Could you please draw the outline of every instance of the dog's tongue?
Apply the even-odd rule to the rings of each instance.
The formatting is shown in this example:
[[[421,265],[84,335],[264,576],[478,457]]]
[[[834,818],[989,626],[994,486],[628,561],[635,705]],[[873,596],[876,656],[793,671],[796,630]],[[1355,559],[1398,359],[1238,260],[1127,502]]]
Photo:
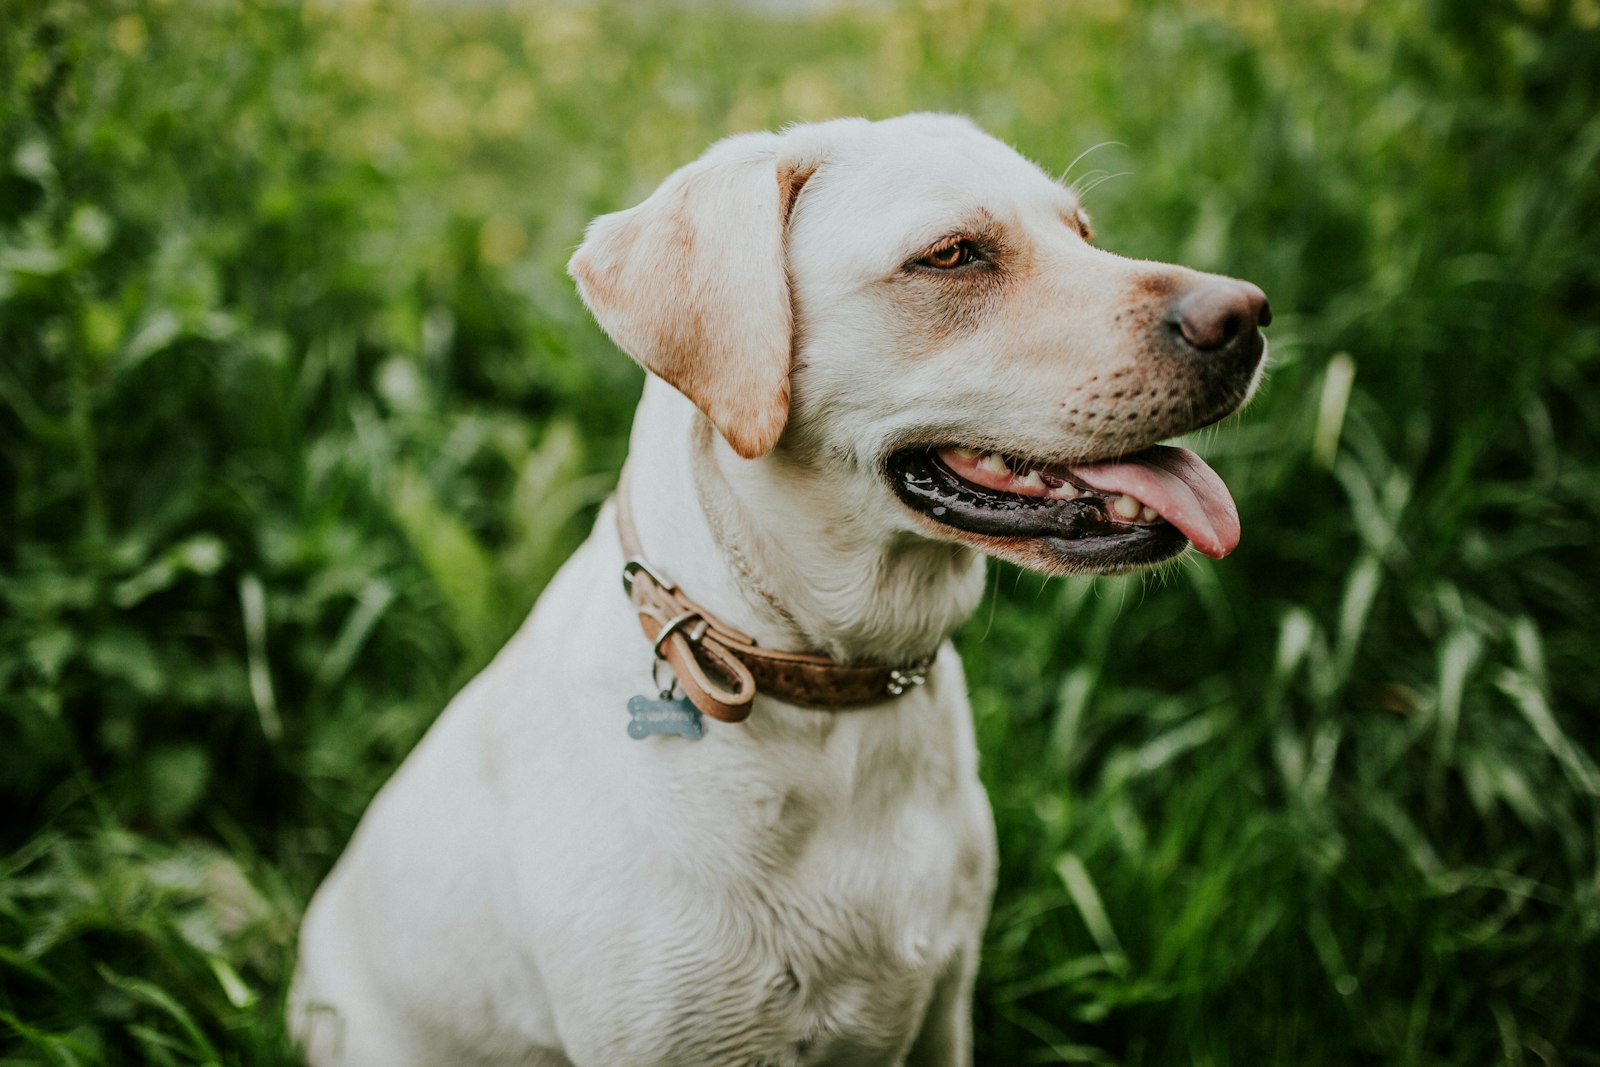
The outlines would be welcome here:
[[[1180,530],[1203,554],[1220,560],[1237,546],[1241,533],[1237,509],[1223,480],[1197,455],[1188,449],[1171,446],[1156,446],[1137,454],[1113,461],[1071,468],[1074,478],[1100,492],[1129,494],[1160,513],[1162,518]]]

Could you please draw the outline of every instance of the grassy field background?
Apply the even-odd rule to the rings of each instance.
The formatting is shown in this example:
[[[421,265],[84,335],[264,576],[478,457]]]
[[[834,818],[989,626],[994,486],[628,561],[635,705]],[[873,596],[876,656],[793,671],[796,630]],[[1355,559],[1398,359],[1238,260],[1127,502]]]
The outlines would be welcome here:
[[[1239,498],[1246,540],[1226,562],[1194,560],[1162,577],[1046,583],[1004,567],[963,635],[1003,869],[978,992],[979,1062],[1151,1065],[1600,1065],[1600,640],[1600,310],[1600,5],[1593,0],[921,2],[791,21],[719,9],[560,4],[512,9],[0,0],[0,919],[0,1064],[289,1064],[279,1016],[299,913],[374,791],[453,693],[509,634],[585,527],[619,465],[640,375],[589,323],[560,268],[590,215],[630,204],[722,133],[837,115],[962,110],[1057,173],[1096,144],[1076,168],[1105,247],[1247,277],[1271,294],[1274,371],[1252,409],[1199,442]]]

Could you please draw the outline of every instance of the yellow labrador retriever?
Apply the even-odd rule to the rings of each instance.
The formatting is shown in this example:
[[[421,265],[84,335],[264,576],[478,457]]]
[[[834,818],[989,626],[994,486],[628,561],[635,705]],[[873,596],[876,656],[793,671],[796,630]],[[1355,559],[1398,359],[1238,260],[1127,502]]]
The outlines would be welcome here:
[[[1252,284],[1100,251],[1075,194],[961,117],[920,114],[879,122],[851,119],[729,138],[671,176],[640,206],[595,220],[569,268],[606,333],[649,371],[623,487],[508,646],[459,696],[379,795],[306,916],[290,1019],[312,1065],[746,1065],[970,1063],[969,999],[997,863],[991,815],[981,788],[961,666],[948,638],[980,599],[986,554],[1053,574],[1120,572],[1170,559],[1190,546],[1220,558],[1239,540],[1238,516],[1224,484],[1194,453],[1157,443],[1229,415],[1251,395],[1263,364],[1267,301]]]

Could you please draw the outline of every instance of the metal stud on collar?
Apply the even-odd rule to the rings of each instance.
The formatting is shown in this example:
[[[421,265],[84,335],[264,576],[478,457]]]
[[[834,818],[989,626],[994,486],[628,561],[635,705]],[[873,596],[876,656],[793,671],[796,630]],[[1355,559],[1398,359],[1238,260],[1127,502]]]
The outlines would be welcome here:
[[[900,696],[908,690],[925,684],[927,664],[922,664],[910,668],[902,669],[892,669],[885,687],[888,694],[892,696]]]

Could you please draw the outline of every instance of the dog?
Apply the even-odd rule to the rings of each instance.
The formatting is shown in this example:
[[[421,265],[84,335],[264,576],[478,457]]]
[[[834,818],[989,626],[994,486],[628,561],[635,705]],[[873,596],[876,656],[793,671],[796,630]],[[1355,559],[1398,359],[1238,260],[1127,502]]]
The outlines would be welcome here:
[[[970,1004],[997,863],[992,815],[981,786],[962,668],[949,637],[981,599],[987,555],[1052,575],[1122,572],[1169,560],[1191,546],[1219,558],[1239,541],[1238,513],[1221,479],[1193,453],[1158,442],[1222,419],[1251,397],[1264,364],[1269,304],[1253,284],[1099,250],[1076,194],[962,117],[918,113],[884,121],[845,119],[723,139],[634,208],[595,219],[568,268],[605,333],[648,371],[622,486],[506,648],[456,699],[379,794],[307,912],[289,1011],[295,1036],[312,1065],[642,1065],[969,1064]]]

